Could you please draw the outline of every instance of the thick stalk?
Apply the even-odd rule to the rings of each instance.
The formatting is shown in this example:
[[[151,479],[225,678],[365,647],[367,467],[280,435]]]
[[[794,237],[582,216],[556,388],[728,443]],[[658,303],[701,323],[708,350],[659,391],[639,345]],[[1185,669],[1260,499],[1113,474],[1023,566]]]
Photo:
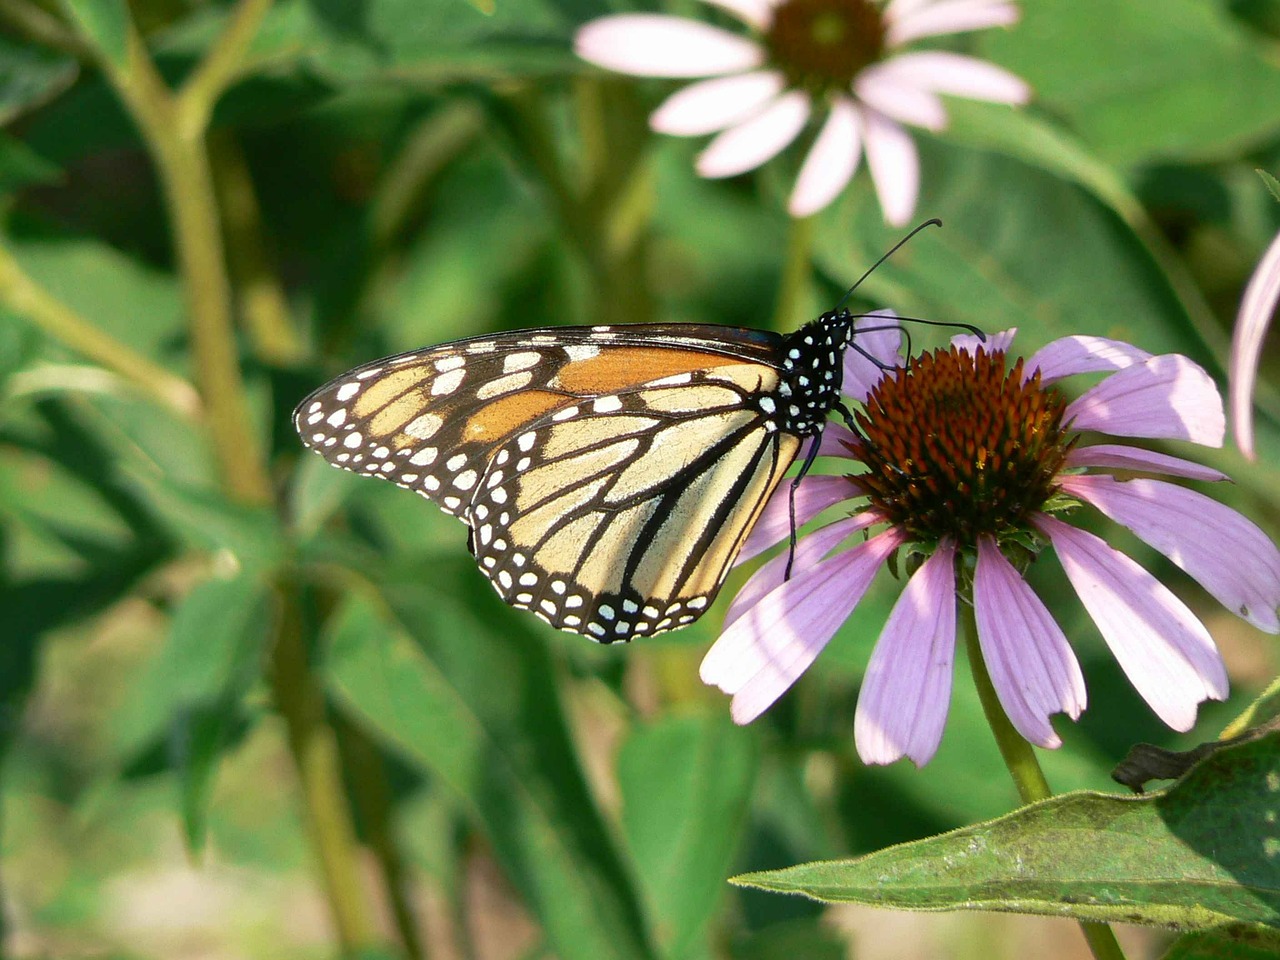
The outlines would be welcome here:
[[[785,261],[772,322],[772,330],[789,330],[797,326],[801,309],[804,305],[804,296],[810,277],[814,217],[791,219]]]
[[[1025,805],[1054,796],[1035,755],[1032,745],[1021,736],[1013,726],[999,701],[985,664],[979,644],[975,613],[971,603],[961,602],[960,607],[969,663],[985,716],[994,734],[1001,754]],[[1095,960],[1126,960],[1109,924],[1082,921],[1080,926]]]

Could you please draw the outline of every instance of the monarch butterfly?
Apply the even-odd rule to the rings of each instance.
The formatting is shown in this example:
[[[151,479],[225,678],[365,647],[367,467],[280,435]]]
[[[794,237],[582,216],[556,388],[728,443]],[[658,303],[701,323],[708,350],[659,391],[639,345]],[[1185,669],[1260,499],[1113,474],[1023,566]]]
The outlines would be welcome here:
[[[692,623],[710,606],[750,529],[807,439],[815,438],[800,474],[812,463],[827,416],[838,408],[845,350],[852,345],[856,315],[839,306],[790,334],[711,325],[659,324],[540,328],[456,341],[362,364],[319,388],[297,406],[293,421],[305,445],[339,468],[385,479],[429,498],[469,527],[469,549],[506,604],[533,612],[554,627],[605,643],[664,632]]]

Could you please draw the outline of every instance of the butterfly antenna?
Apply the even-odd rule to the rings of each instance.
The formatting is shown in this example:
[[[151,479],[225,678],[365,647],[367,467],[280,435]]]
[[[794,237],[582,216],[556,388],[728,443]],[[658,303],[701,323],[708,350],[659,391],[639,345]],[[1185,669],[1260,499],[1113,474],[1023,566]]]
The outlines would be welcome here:
[[[920,224],[914,228],[876,261],[849,289],[836,306],[835,311],[839,311],[863,282],[880,266],[909,241],[927,227],[933,226],[942,227],[942,221],[937,218],[932,218]]]

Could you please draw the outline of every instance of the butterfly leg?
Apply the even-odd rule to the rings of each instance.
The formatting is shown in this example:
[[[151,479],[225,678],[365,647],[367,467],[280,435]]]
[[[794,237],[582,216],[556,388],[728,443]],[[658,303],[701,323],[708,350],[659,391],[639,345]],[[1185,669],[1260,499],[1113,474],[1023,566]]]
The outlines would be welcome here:
[[[796,492],[801,481],[807,474],[816,458],[821,444],[821,430],[812,437],[809,449],[799,470],[791,482],[789,488],[789,553],[784,575],[784,581],[790,579],[797,545],[797,524],[795,500]]]

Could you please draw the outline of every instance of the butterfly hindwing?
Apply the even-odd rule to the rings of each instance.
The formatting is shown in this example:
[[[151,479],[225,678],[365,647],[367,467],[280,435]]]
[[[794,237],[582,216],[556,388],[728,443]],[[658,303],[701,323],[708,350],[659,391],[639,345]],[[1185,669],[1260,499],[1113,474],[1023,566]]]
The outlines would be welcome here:
[[[508,604],[533,611],[552,625],[606,642],[675,629],[695,620],[712,601],[748,531],[800,447],[800,439],[779,431],[757,403],[776,385],[776,372],[758,364],[728,362],[702,371],[663,378],[641,388],[566,407],[526,427],[496,450],[471,502],[472,546],[479,566]]]

